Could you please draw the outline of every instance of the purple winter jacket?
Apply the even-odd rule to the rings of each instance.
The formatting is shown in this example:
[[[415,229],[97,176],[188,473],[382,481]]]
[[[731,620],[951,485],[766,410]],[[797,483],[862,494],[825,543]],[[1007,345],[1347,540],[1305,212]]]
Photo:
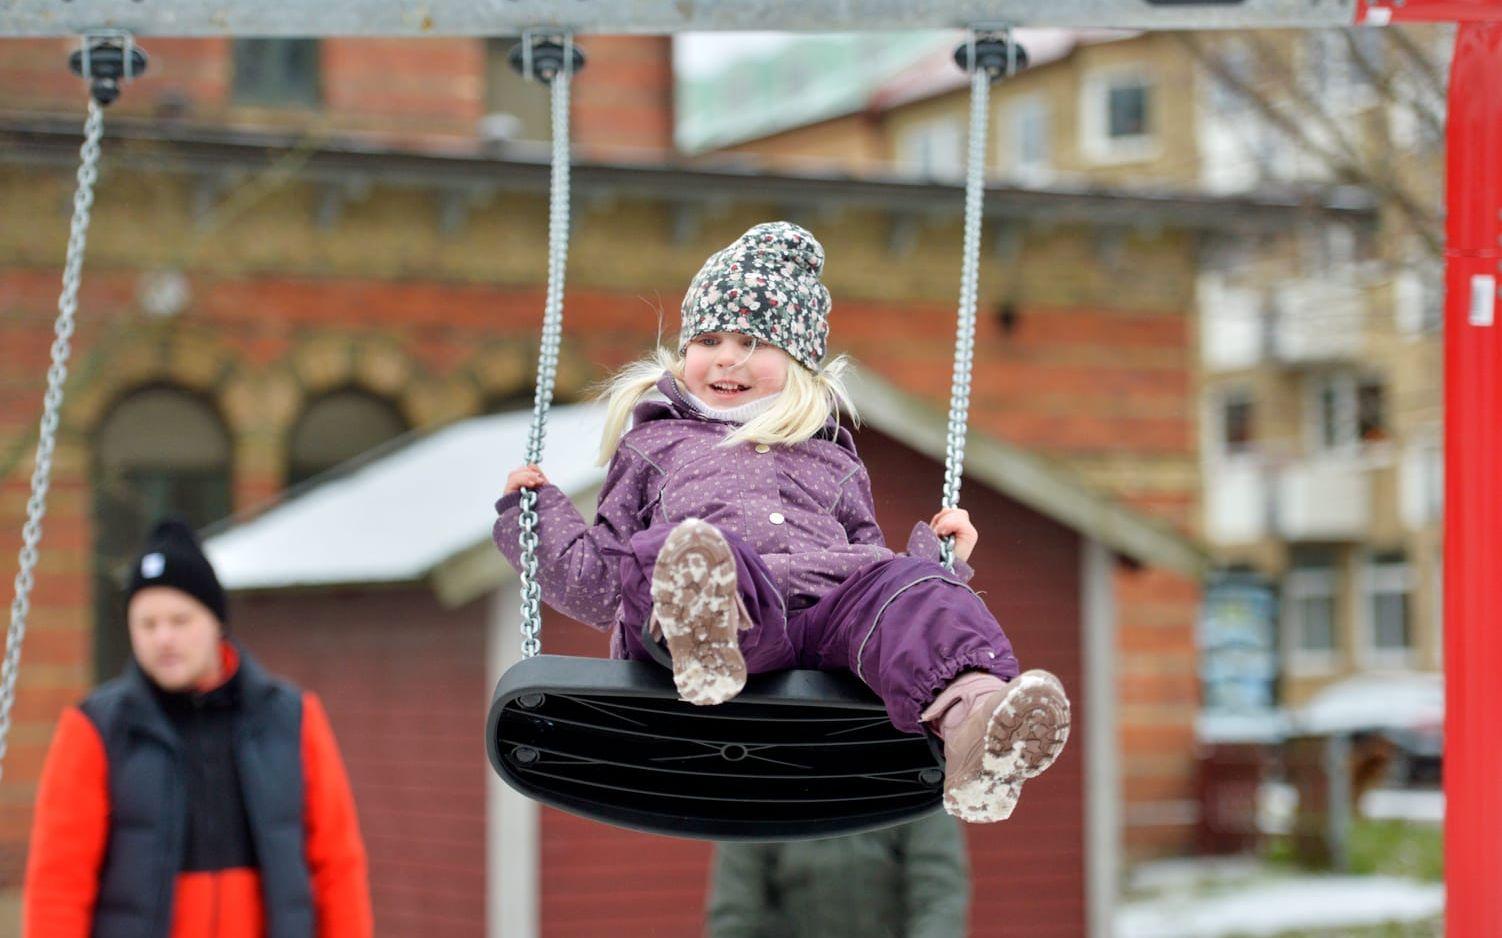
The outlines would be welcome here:
[[[657,386],[667,400],[642,402],[634,411],[634,426],[624,437],[607,470],[594,523],[589,525],[561,490],[551,484],[538,489],[538,581],[547,604],[572,618],[605,630],[616,624],[621,601],[620,562],[631,551],[631,538],[649,528],[697,517],[742,537],[763,557],[791,613],[808,606],[862,567],[892,557],[876,521],[868,474],[857,455],[851,433],[831,420],[817,436],[793,446],[717,445],[736,425],[701,414],[688,403],[675,380],[666,373]],[[493,540],[513,566],[520,567],[520,492],[499,499]],[[939,540],[926,525],[919,524],[909,545],[909,553],[938,561]],[[957,562],[956,576],[968,581],[971,570]]]

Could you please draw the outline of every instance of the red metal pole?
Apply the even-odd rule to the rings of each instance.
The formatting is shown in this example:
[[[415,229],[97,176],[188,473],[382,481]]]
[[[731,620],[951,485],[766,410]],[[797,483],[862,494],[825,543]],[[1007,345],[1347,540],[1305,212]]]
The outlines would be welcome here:
[[[1502,934],[1502,297],[1502,131],[1502,19],[1460,25],[1449,88],[1447,256],[1445,358],[1446,365],[1445,600],[1446,741],[1445,745],[1447,934],[1453,938],[1499,938]]]
[[[1414,22],[1492,22],[1502,18],[1502,0],[1356,0],[1354,25],[1382,26],[1391,23]]]

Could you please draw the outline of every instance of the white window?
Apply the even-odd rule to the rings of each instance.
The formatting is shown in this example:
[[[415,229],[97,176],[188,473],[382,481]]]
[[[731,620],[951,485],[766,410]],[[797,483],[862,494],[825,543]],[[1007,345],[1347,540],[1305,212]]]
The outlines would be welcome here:
[[[1373,667],[1400,668],[1410,666],[1413,648],[1411,617],[1411,597],[1413,586],[1413,574],[1410,566],[1401,555],[1369,558],[1364,571],[1363,609],[1366,627],[1366,659]]]
[[[1443,269],[1436,263],[1428,263],[1401,271],[1396,275],[1393,285],[1393,301],[1395,324],[1400,334],[1412,338],[1439,333],[1443,326],[1444,298]]]
[[[955,180],[962,178],[964,173],[964,131],[960,122],[950,117],[917,123],[901,132],[897,142],[897,158],[900,171],[924,178]]]
[[[1310,565],[1295,567],[1286,575],[1283,588],[1283,619],[1288,663],[1291,671],[1304,674],[1329,672],[1335,667],[1339,649],[1336,609],[1337,578],[1334,566]]]
[[[1317,375],[1312,382],[1308,403],[1310,416],[1309,442],[1311,451],[1336,451],[1353,449],[1361,445],[1380,443],[1389,438],[1386,388],[1380,379],[1344,373]]]
[[[1052,167],[1051,144],[1051,121],[1048,105],[1040,95],[1029,95],[1009,104],[1000,123],[1001,131],[999,164],[1007,168],[1013,177],[1026,182],[1040,182],[1046,179]]]
[[[1231,283],[1229,277],[1219,271],[1207,270],[1199,275],[1196,282],[1196,301],[1199,309],[1201,325],[1200,333],[1202,361],[1208,370],[1232,370],[1254,366],[1262,359],[1267,341],[1266,332],[1265,298],[1257,288]]]
[[[1401,517],[1410,530],[1421,530],[1441,520],[1443,512],[1444,486],[1444,456],[1442,442],[1433,438],[1410,439],[1404,450],[1400,469],[1399,504]]]
[[[1155,102],[1155,87],[1151,78],[1141,69],[1129,68],[1098,72],[1087,76],[1083,84],[1081,105],[1082,125],[1081,139],[1085,156],[1095,162],[1126,162],[1150,159],[1157,155]]]

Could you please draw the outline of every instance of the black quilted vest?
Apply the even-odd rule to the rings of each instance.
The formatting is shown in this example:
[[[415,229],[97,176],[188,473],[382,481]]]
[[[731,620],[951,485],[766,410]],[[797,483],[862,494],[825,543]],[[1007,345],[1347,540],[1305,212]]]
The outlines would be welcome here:
[[[170,930],[176,877],[184,868],[187,846],[188,795],[185,780],[189,755],[180,736],[159,703],[147,678],[132,661],[123,674],[93,692],[80,707],[102,738],[109,767],[110,832],[102,868],[93,929],[93,938],[167,938]],[[314,938],[311,880],[305,857],[303,765],[301,760],[302,698],[298,689],[269,677],[239,646],[239,702],[233,722],[233,755],[262,886],[268,938]]]

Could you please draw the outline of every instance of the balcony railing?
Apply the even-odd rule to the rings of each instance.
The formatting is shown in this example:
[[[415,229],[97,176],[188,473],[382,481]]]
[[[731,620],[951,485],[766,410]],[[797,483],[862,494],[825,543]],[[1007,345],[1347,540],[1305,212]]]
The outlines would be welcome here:
[[[1278,475],[1275,506],[1278,536],[1291,541],[1349,541],[1363,539],[1371,525],[1373,499],[1371,469],[1358,459],[1342,456],[1317,456],[1285,467]]]
[[[1364,348],[1367,302],[1361,290],[1352,283],[1339,281],[1298,280],[1285,283],[1275,287],[1270,337],[1272,357],[1287,364],[1311,364],[1359,358]]]

